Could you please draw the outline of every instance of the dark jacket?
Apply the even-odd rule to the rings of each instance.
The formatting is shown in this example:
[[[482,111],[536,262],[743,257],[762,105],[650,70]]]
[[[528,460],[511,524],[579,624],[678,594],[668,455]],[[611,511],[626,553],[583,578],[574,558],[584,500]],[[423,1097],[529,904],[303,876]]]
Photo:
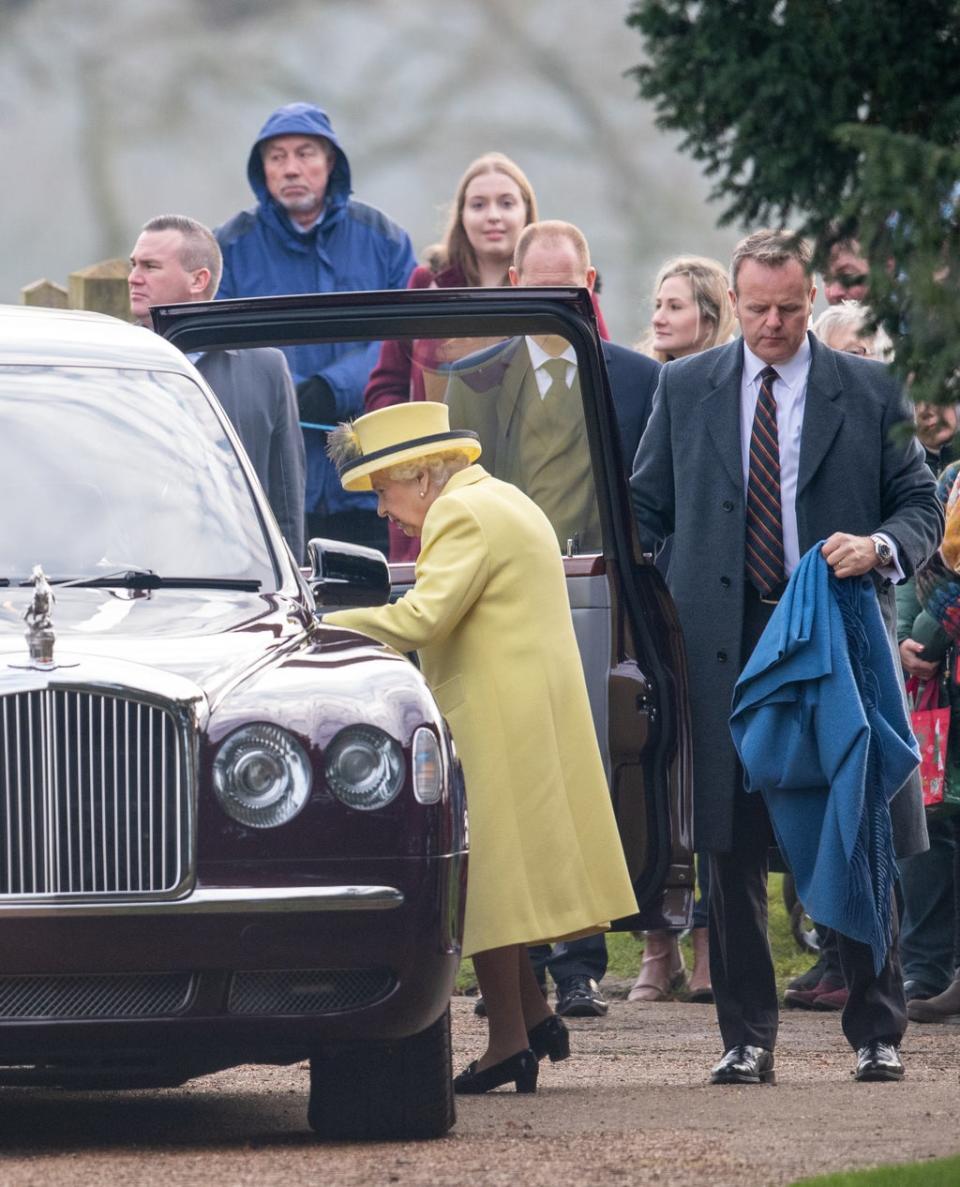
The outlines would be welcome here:
[[[216,395],[240,438],[258,476],[282,531],[299,565],[304,559],[304,444],[298,421],[296,397],[283,353],[271,348],[206,352],[197,359],[196,366]]]
[[[404,288],[416,262],[408,234],[377,209],[351,199],[350,165],[325,112],[307,102],[282,106],[270,116],[256,138],[248,160],[247,175],[258,205],[239,213],[214,231],[223,252],[224,268],[218,298]],[[328,182],[325,209],[319,222],[305,234],[296,229],[284,209],[268,194],[261,156],[261,142],[280,135],[321,135],[332,143],[337,158]],[[378,345],[346,342],[284,347],[295,383],[319,374],[335,397],[338,421],[361,413],[364,386],[378,355]],[[376,506],[373,496],[345,493],[324,452],[325,433],[305,429],[307,457],[306,509],[320,514]]]
[[[745,496],[740,437],[740,388],[743,356],[739,341],[668,363],[662,369],[651,416],[637,454],[631,490],[642,550],[655,553],[657,543],[675,534],[668,583],[678,609],[688,656],[694,753],[694,817],[697,847],[724,852],[731,847],[738,764],[727,725],[734,685],[746,657],[741,655],[745,586]],[[904,574],[909,575],[937,549],[943,532],[943,512],[918,442],[895,431],[910,418],[900,388],[884,365],[831,350],[813,338],[801,439],[796,509],[801,554],[836,531],[865,536],[882,530],[896,541]],[[923,850],[927,844],[918,780],[893,802],[894,828],[900,856]],[[877,594],[895,648],[894,590],[885,584]]]

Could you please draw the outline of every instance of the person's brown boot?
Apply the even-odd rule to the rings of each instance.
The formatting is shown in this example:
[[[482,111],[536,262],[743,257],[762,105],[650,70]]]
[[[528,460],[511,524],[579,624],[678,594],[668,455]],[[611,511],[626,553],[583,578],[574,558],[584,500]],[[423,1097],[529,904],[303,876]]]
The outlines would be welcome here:
[[[690,934],[693,951],[694,963],[688,986],[688,1001],[698,1003],[712,1003],[714,999],[710,977],[708,927],[693,928]]]
[[[956,978],[942,993],[927,999],[912,998],[907,1004],[907,1013],[910,1020],[921,1023],[960,1023],[960,978]]]
[[[663,1001],[668,999],[672,993],[683,987],[686,977],[685,965],[676,934],[666,930],[647,931],[643,956],[638,978],[628,995],[628,1001]]]

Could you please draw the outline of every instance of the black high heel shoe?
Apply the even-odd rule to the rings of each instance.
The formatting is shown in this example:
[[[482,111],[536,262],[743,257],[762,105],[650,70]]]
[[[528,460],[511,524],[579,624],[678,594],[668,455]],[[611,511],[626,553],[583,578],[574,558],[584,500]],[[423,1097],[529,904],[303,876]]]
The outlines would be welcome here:
[[[570,1042],[569,1031],[563,1020],[554,1013],[543,1020],[527,1032],[529,1045],[538,1060],[547,1055],[552,1063],[567,1059],[570,1055]]]
[[[454,1078],[453,1085],[456,1094],[482,1094],[511,1081],[515,1082],[517,1093],[535,1093],[539,1067],[537,1057],[529,1047],[484,1070],[477,1070],[477,1061],[473,1061],[466,1069]]]

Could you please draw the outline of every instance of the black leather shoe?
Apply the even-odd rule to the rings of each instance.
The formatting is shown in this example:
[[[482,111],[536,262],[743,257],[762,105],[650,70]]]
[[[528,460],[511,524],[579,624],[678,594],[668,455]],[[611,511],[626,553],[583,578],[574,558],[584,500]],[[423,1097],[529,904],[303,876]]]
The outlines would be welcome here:
[[[904,1075],[904,1067],[896,1046],[882,1041],[874,1041],[859,1048],[857,1052],[857,1062],[854,1074],[856,1080],[868,1082],[881,1081],[900,1081]]]
[[[566,1017],[600,1017],[606,1015],[608,1008],[608,1003],[603,997],[595,980],[585,976],[575,976],[562,980],[556,987],[557,1000],[556,1014]]]
[[[529,1045],[539,1060],[547,1055],[552,1063],[567,1059],[570,1054],[570,1046],[569,1031],[561,1018],[554,1014],[547,1017],[527,1032]]]
[[[738,1045],[727,1051],[720,1062],[712,1069],[710,1080],[711,1084],[741,1084],[776,1083],[773,1052],[758,1046],[746,1045]]]
[[[525,1049],[483,1070],[476,1069],[478,1061],[474,1061],[462,1072],[454,1078],[453,1085],[456,1094],[482,1094],[513,1081],[518,1093],[536,1093],[539,1066],[536,1055],[531,1049]]]

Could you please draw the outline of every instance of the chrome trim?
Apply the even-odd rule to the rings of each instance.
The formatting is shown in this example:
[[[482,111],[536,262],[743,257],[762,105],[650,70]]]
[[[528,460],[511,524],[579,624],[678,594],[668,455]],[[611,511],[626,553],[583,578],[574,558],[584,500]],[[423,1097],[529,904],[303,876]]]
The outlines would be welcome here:
[[[16,882],[13,878],[11,835],[6,844],[6,886],[0,886],[0,903],[88,901],[96,898],[109,902],[134,893],[175,900],[181,898],[194,882],[198,749],[198,713],[203,707],[202,694],[184,680],[165,681],[164,674],[147,689],[50,673],[31,673],[14,688],[0,671],[0,817],[8,834],[17,833]],[[106,793],[109,776],[117,793],[118,754],[106,754],[106,715],[123,739],[123,752],[140,765],[138,746],[145,742],[148,766],[142,786],[132,786],[142,773],[119,769],[123,786],[124,846],[120,845],[119,803]],[[169,772],[170,789],[155,787],[153,728],[143,734],[154,717],[164,741],[176,747],[176,768]],[[162,840],[175,842],[174,879],[169,885],[156,885],[162,874],[154,866],[153,833]],[[149,832],[150,850],[145,864],[142,843],[135,843],[136,865],[131,865],[131,813],[140,828],[143,807],[149,812],[142,824]],[[153,819],[155,795],[174,796],[174,822]],[[109,828],[94,829],[94,821],[108,822],[112,805],[114,832],[112,847],[108,840]],[[192,690],[193,696],[168,698],[155,691],[158,684],[182,694]],[[86,789],[83,797],[60,794],[71,782]],[[66,860],[69,880],[79,883],[74,889],[62,884],[61,863]],[[37,696],[39,717],[34,725],[33,696]],[[81,726],[81,705],[86,706],[86,729]],[[72,808],[62,820],[60,810],[64,803]],[[12,739],[3,725],[12,718]],[[126,853],[126,867],[121,871],[121,850]],[[39,745],[35,747],[35,729],[40,731]],[[169,827],[177,828],[175,837],[169,837]]]
[[[129,901],[119,900],[77,901],[51,896],[46,900],[8,900],[0,902],[0,919],[17,918],[48,918],[53,915],[75,917],[154,916],[165,917],[173,915],[368,911],[397,909],[404,904],[404,893],[395,887],[372,885],[341,885],[332,887],[254,888],[209,888],[196,890],[188,897],[175,900]]]
[[[109,656],[87,654],[81,650],[69,651],[66,644],[58,659],[59,667],[45,673],[35,669],[13,668],[7,660],[23,660],[23,651],[0,651],[0,695],[58,688],[104,695],[113,695],[135,700],[150,700],[165,707],[179,706],[192,712],[201,726],[205,725],[209,711],[203,690],[192,681],[179,675],[132,661]],[[69,671],[61,671],[65,657],[71,661]],[[0,633],[0,645],[11,641]]]

